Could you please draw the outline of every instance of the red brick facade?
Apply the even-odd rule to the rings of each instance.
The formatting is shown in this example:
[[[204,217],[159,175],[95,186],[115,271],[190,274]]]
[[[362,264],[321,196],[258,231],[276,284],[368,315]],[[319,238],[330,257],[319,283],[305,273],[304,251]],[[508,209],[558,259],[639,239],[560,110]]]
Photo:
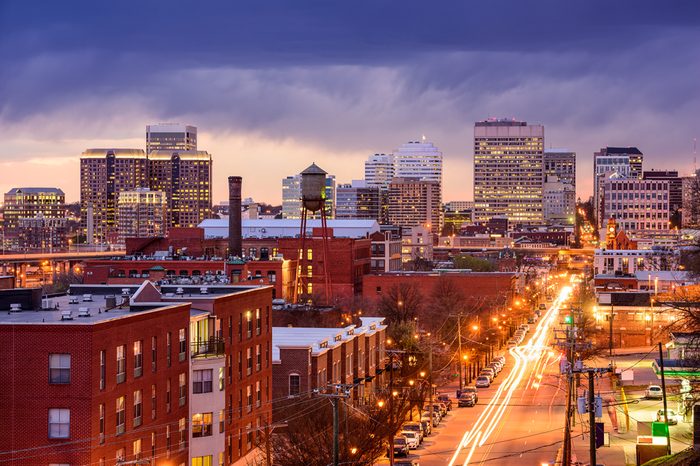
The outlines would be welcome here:
[[[183,304],[148,312],[142,312],[92,324],[0,324],[0,375],[4,381],[0,396],[0,412],[13,422],[3,422],[0,428],[0,452],[13,451],[17,453],[2,456],[4,464],[15,465],[61,463],[74,464],[114,464],[119,451],[129,460],[134,459],[134,441],[141,440],[141,457],[157,457],[156,465],[187,463],[187,435],[188,415],[187,396],[180,402],[178,381],[181,373],[185,378],[185,396],[187,391],[188,351],[186,343],[184,357],[179,354],[178,336],[181,328],[188,332],[190,305]],[[49,357],[51,353],[70,354],[70,383],[59,385],[49,383]],[[50,439],[48,432],[48,411],[52,408],[70,409],[69,438]],[[117,346],[126,346],[126,370],[124,382],[117,383],[116,362]],[[117,400],[124,396],[125,417],[124,433],[117,433]],[[142,368],[140,376],[134,370],[134,344],[137,340],[142,342]],[[141,390],[141,425],[135,426],[134,392]],[[166,336],[170,332],[172,341],[169,366],[166,354]],[[179,420],[184,422],[184,443],[180,443]],[[170,379],[170,410],[166,406],[166,388]],[[104,382],[101,381],[101,353],[105,356]],[[155,367],[152,358],[152,337],[156,338]],[[156,394],[155,418],[151,396],[153,386]],[[103,428],[101,432],[100,411],[102,405],[104,409]]]

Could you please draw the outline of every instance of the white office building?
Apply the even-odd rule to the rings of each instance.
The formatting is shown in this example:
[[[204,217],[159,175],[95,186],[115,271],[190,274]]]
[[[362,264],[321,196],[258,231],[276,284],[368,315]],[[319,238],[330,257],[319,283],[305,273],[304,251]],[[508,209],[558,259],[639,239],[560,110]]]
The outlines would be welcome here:
[[[394,170],[394,177],[401,178],[417,178],[422,181],[433,181],[438,182],[442,188],[442,168],[443,160],[442,153],[430,142],[424,138],[420,141],[411,141],[401,146],[393,152]]]
[[[385,191],[395,174],[394,160],[393,155],[389,154],[378,153],[376,154],[370,155],[365,164],[365,181],[368,187],[377,187]]]

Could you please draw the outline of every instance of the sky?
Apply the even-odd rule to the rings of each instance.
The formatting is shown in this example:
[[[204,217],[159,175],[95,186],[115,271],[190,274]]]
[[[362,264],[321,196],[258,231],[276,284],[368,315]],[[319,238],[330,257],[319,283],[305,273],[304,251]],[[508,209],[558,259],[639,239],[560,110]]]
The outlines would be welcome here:
[[[145,125],[173,121],[198,126],[200,150],[208,150],[214,157],[214,202],[226,199],[226,177],[243,175],[243,195],[261,202],[280,203],[282,178],[299,172],[314,162],[343,182],[363,178],[363,163],[369,154],[391,151],[424,135],[444,152],[444,201],[473,199],[473,122],[490,117],[508,117],[545,125],[545,147],[566,147],[578,153],[577,192],[584,199],[592,193],[592,152],[604,146],[638,146],[645,155],[644,169],[677,169],[682,175],[693,172],[693,140],[700,137],[700,1],[657,0],[417,1],[356,0],[118,1],[64,1],[0,0],[0,188],[4,193],[14,186],[55,186],[64,189],[68,201],[79,200],[79,154],[87,148],[145,148]]]

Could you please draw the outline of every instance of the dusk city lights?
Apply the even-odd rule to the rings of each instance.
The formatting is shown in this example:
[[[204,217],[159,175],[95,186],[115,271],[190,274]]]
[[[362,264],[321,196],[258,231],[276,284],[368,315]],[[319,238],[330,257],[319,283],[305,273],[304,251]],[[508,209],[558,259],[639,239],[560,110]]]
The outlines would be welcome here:
[[[0,325],[0,466],[465,466],[469,465],[600,466],[686,466],[700,463],[700,1],[383,1],[70,1],[0,0]]]

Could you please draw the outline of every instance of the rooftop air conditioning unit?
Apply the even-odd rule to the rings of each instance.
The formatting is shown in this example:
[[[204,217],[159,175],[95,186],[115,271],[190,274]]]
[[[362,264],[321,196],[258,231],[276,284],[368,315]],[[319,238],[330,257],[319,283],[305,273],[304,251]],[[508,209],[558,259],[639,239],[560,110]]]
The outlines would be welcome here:
[[[63,310],[65,311],[61,311],[61,320],[73,320],[72,312],[69,310]]]
[[[45,309],[49,309],[53,308],[53,301],[52,299],[44,298],[42,301],[42,308]]]
[[[179,287],[176,290],[176,294],[180,295],[184,294],[184,292],[183,288]]]
[[[128,288],[122,288],[121,291],[122,295],[128,296],[130,293],[130,289]]]
[[[90,311],[88,307],[80,307],[78,311],[78,317],[90,317]]]
[[[22,310],[22,305],[19,303],[14,303],[10,304],[10,311],[13,312],[21,312]]]
[[[200,289],[200,293],[203,294],[208,294],[209,292],[208,293],[208,288],[206,287],[201,287]]]
[[[79,302],[79,298],[76,296],[71,296],[69,299],[69,304],[78,304]]]
[[[82,301],[85,302],[91,302],[93,301],[92,294],[84,294],[82,298]]]

